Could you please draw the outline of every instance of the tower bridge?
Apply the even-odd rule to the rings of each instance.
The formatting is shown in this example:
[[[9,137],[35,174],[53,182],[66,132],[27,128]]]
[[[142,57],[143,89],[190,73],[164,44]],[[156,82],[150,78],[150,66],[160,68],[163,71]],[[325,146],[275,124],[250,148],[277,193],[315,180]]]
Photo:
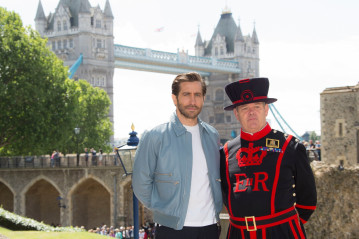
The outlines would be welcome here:
[[[191,71],[196,71],[204,77],[208,88],[204,107],[200,116],[203,120],[216,127],[223,143],[239,132],[240,126],[230,112],[224,112],[222,107],[230,103],[225,96],[224,86],[231,81],[259,76],[259,41],[255,27],[252,34],[243,35],[240,25],[234,21],[231,11],[227,9],[223,10],[212,36],[209,40],[203,40],[199,30],[195,42],[195,56],[190,56],[188,52],[180,51],[174,53],[145,48],[115,44],[113,30],[114,18],[109,0],[107,0],[103,10],[98,6],[92,7],[88,0],[59,0],[59,3],[53,14],[45,15],[41,1],[39,1],[35,19],[35,27],[43,37],[48,38],[48,45],[64,62],[65,66],[72,66],[81,55],[82,63],[77,69],[73,79],[84,79],[94,86],[105,89],[112,103],[114,93],[113,87],[114,69],[119,68],[141,71],[166,73],[171,74],[178,74]],[[109,115],[110,121],[114,123],[113,110],[115,105],[111,104]]]
[[[259,43],[255,27],[252,34],[243,35],[239,24],[235,22],[230,11],[223,11],[211,38],[203,41],[199,30],[195,42],[195,55],[191,56],[186,52],[180,51],[176,53],[164,52],[150,49],[119,45],[114,43],[113,26],[114,19],[109,0],[106,0],[105,6],[103,10],[98,6],[92,8],[88,0],[60,0],[54,12],[45,17],[41,1],[39,0],[35,21],[36,30],[44,37],[48,38],[48,45],[57,56],[63,60],[65,66],[72,66],[81,55],[82,61],[74,75],[74,79],[84,79],[94,86],[104,89],[112,102],[114,93],[113,86],[114,68],[121,68],[142,71],[176,74],[192,71],[197,71],[203,76],[207,85],[207,92],[204,106],[200,115],[201,119],[216,127],[223,143],[235,135],[240,131],[240,125],[234,117],[231,112],[224,111],[223,107],[230,104],[229,99],[225,98],[224,86],[230,82],[244,78],[259,77]],[[0,163],[0,204],[6,205],[6,208],[21,215],[28,216],[47,223],[53,223],[65,226],[85,226],[89,228],[103,223],[116,226],[131,222],[132,195],[130,179],[122,179],[122,168],[110,164],[103,167],[88,167],[84,165],[74,166],[69,159],[61,168],[41,167],[8,167]],[[113,103],[109,113],[109,118],[113,123]]]
[[[209,77],[212,73],[227,74],[240,74],[239,62],[231,60],[225,60],[207,57],[192,56],[183,51],[175,53],[166,52],[149,49],[132,47],[115,44],[114,47],[115,67],[120,68],[134,70],[147,71],[161,73],[176,74],[180,74],[184,72],[195,71],[202,75],[202,77]]]

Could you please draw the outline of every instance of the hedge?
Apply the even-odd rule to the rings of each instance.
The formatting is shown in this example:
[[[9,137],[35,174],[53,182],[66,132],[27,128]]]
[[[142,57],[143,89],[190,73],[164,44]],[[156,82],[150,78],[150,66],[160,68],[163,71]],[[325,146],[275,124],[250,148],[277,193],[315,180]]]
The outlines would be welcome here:
[[[42,222],[39,222],[33,219],[28,218],[24,217],[18,215],[5,210],[1,207],[0,208],[0,226],[4,227],[11,230],[18,231],[36,230],[37,231],[58,232],[79,232],[84,231],[83,229],[76,227],[53,227]]]

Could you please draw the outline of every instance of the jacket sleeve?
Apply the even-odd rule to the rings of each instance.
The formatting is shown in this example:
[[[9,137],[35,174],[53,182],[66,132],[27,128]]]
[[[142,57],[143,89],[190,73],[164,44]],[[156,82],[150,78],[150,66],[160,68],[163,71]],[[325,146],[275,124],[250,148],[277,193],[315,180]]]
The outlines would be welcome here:
[[[317,195],[315,181],[313,173],[307,156],[305,147],[301,144],[297,143],[295,151],[295,163],[296,169],[295,174],[297,201],[295,206],[297,210],[302,223],[306,223],[316,208],[317,200]]]
[[[156,167],[157,160],[158,146],[156,138],[153,132],[146,132],[141,139],[136,153],[134,162],[132,180],[132,184],[133,190],[136,196],[141,202],[144,206],[150,209],[151,207],[151,198],[153,187],[154,172]]]

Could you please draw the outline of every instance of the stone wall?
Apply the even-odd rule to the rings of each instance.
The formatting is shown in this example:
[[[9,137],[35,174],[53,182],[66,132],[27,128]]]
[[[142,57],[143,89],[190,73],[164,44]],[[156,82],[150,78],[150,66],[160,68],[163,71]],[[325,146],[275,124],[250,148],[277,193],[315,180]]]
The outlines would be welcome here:
[[[331,164],[339,164],[340,160],[346,166],[353,166],[358,165],[359,161],[359,109],[358,105],[359,99],[359,84],[355,86],[353,86],[330,88],[325,89],[320,95],[321,129],[321,139],[322,143],[321,148],[322,157],[327,159],[326,163]]]
[[[323,238],[328,239],[350,239],[359,238],[359,167],[344,168],[342,171],[338,170],[338,165],[328,165],[322,162],[315,162],[312,163],[313,172],[316,179],[318,198],[317,208],[316,210],[310,219],[305,225],[308,239],[319,239]]]

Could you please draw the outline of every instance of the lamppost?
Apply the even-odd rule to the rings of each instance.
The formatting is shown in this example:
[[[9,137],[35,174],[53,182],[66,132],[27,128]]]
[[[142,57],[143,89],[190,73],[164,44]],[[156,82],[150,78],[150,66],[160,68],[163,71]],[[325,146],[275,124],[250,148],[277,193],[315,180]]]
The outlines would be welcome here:
[[[136,135],[138,133],[134,131],[134,127],[133,123],[131,127],[132,131],[133,132],[129,133],[130,137],[127,141],[127,144],[123,145],[120,146],[115,148],[117,155],[123,168],[125,173],[122,177],[127,177],[128,175],[132,175],[133,167],[133,163],[138,143],[139,143],[139,139]],[[133,209],[134,231],[134,239],[139,239],[139,221],[138,200],[133,192]],[[122,159],[123,156],[123,161]]]
[[[74,127],[74,131],[76,135],[77,149],[77,159],[76,157],[77,166],[79,166],[79,147],[78,136],[80,132],[80,128],[76,127],[75,129]]]

